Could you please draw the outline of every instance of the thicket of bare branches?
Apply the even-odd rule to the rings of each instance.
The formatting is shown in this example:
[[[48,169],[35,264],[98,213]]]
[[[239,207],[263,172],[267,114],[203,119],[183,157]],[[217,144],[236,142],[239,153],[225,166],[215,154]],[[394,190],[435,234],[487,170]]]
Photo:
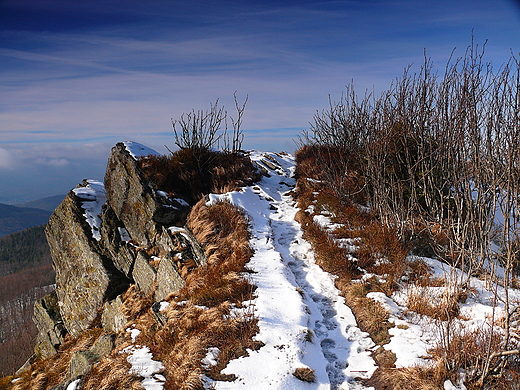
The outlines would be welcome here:
[[[175,120],[172,117],[172,124],[175,137],[175,144],[181,149],[188,149],[205,151],[219,148],[221,141],[224,151],[235,153],[241,150],[244,137],[241,127],[244,113],[248,98],[247,96],[242,104],[238,104],[237,93],[235,90],[234,97],[237,118],[230,117],[233,130],[233,134],[229,136],[227,122],[228,114],[224,107],[219,105],[218,98],[213,105],[211,102],[209,110],[196,110],[194,109],[190,112],[181,114],[180,118]]]
[[[426,58],[418,73],[411,73],[409,68],[378,97],[368,94],[359,99],[351,84],[339,102],[330,102],[330,107],[315,115],[310,132],[303,134],[302,144],[314,147],[323,162],[323,178],[340,197],[348,201],[350,194],[345,194],[345,184],[353,174],[361,178],[367,202],[385,225],[396,229],[401,239],[409,242],[416,240],[427,241],[430,249],[439,257],[466,271],[466,280],[451,281],[452,296],[469,287],[469,277],[480,274],[484,268],[503,267],[505,297],[500,297],[505,303],[504,331],[498,353],[490,348],[477,369],[480,385],[499,372],[509,357],[519,352],[511,336],[511,315],[520,309],[512,305],[506,294],[518,264],[519,250],[520,148],[520,63],[514,56],[497,70],[484,62],[484,48],[472,43],[461,58],[451,57],[441,75],[435,71],[431,60]],[[448,326],[444,337],[447,347],[452,341]],[[330,165],[331,153],[338,157]]]

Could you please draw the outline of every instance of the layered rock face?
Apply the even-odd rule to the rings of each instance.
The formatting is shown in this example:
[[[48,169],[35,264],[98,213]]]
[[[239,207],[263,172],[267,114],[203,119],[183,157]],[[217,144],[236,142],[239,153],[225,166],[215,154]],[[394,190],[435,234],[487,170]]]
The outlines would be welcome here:
[[[205,260],[203,251],[187,228],[182,227],[191,207],[181,199],[172,199],[148,182],[137,162],[135,151],[143,149],[129,143],[119,143],[111,150],[103,183],[87,180],[71,191],[49,219],[46,232],[56,273],[56,292],[37,302],[34,318],[39,330],[38,344],[35,351],[42,358],[55,354],[66,333],[78,335],[93,325],[100,326],[109,334],[118,332],[124,325],[126,321],[120,309],[122,304],[121,295],[132,284],[136,284],[145,294],[154,296],[155,300],[159,301],[184,285],[183,277],[189,270],[202,264]]]

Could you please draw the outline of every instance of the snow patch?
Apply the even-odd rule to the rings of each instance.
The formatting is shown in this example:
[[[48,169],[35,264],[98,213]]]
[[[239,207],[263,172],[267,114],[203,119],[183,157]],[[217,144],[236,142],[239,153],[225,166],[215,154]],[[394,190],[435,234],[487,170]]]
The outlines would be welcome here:
[[[294,219],[297,209],[293,199],[287,193],[287,186],[293,186],[294,158],[288,155],[253,152],[249,155],[253,161],[261,161],[262,165],[270,168],[270,175],[255,186],[221,195],[210,195],[207,204],[210,205],[220,200],[226,200],[246,210],[250,219],[252,235],[251,244],[255,252],[247,266],[253,272],[247,276],[256,287],[255,298],[251,303],[260,328],[256,338],[265,345],[257,351],[248,351],[249,355],[231,361],[223,371],[224,374],[234,374],[238,378],[233,382],[211,381],[211,387],[218,389],[248,389],[260,387],[274,389],[359,389],[364,387],[355,383],[357,378],[369,378],[375,370],[375,364],[370,354],[374,344],[367,334],[360,331],[353,315],[334,285],[334,277],[323,271],[315,263],[310,244],[303,239],[301,227]],[[293,376],[294,370],[303,367],[311,367],[316,375],[316,383],[303,382]]]
[[[131,374],[135,374],[143,377],[141,384],[147,390],[162,390],[165,382],[165,376],[158,374],[163,371],[164,369],[163,363],[153,360],[153,356],[148,347],[144,346],[131,346],[126,348],[121,352],[125,353],[129,353],[127,360],[131,365],[129,372]]]
[[[81,380],[82,379],[77,379],[68,384],[66,390],[76,390],[78,385]]]
[[[81,202],[81,207],[84,211],[84,218],[91,228],[92,236],[98,241],[102,240],[100,230],[101,224],[101,220],[100,216],[102,211],[102,207],[106,201],[106,194],[103,182],[92,180],[86,180],[86,185],[72,190]]]
[[[137,158],[141,157],[145,157],[151,155],[160,155],[158,156],[162,155],[153,149],[139,143],[132,141],[126,141],[122,143],[125,145],[125,146],[127,150],[133,158],[137,160]]]

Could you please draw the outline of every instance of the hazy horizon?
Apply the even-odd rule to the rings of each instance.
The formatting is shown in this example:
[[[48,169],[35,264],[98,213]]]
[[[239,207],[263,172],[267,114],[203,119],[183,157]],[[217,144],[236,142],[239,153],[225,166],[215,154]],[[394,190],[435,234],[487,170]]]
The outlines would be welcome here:
[[[509,0],[489,1],[327,1],[189,2],[158,0],[149,2],[106,0],[77,3],[60,0],[2,0],[0,4],[0,178],[0,203],[15,204],[64,193],[84,178],[102,179],[110,148],[118,141],[133,140],[165,153],[175,144],[170,120],[192,109],[205,109],[218,98],[232,116],[234,108],[233,94],[236,90],[240,101],[249,96],[243,122],[245,148],[272,151],[295,151],[294,138],[308,127],[314,113],[327,107],[328,99],[339,100],[346,84],[353,81],[360,96],[367,89],[376,93],[384,89],[410,65],[417,72],[424,59],[424,49],[440,74],[455,47],[455,56],[462,56],[473,35],[478,46],[487,41],[485,60],[498,67],[520,50],[520,9],[517,2]]]

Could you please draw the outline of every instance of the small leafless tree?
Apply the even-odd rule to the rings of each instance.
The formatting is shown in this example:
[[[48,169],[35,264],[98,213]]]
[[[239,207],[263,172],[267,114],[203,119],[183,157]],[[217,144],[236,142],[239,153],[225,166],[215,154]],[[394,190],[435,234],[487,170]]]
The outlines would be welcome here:
[[[210,104],[210,109],[206,111],[200,110],[195,111],[194,109],[188,113],[183,113],[178,120],[171,119],[175,137],[175,144],[182,149],[207,150],[215,148],[218,144],[218,140],[223,136],[219,133],[228,115],[223,106],[219,106],[219,100],[217,99],[214,104]]]
[[[233,131],[231,141],[226,133],[225,138],[225,142],[224,149],[232,153],[236,153],[242,150],[242,145],[244,138],[242,127],[241,129],[245,109],[248,99],[248,95],[246,95],[244,102],[240,105],[237,98],[237,90],[234,93],[234,100],[235,106],[237,113],[237,118],[230,117],[232,125]]]

